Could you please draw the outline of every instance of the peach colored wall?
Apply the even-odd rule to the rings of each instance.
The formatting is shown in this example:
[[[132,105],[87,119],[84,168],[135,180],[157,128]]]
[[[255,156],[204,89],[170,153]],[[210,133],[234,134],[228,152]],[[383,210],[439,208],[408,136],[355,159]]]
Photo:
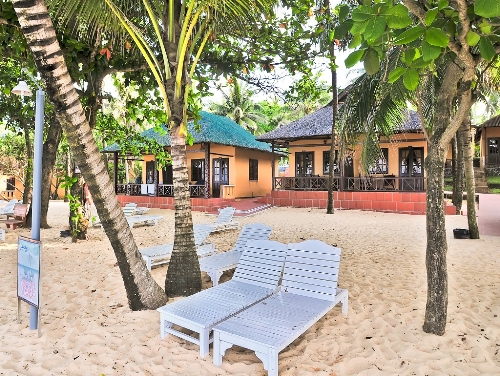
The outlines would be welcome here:
[[[249,197],[262,196],[270,192],[272,188],[272,154],[260,151],[238,148],[236,151],[235,166],[237,171],[235,189],[235,197]],[[258,160],[258,181],[249,181],[249,159],[254,159]],[[275,174],[278,175],[278,161],[279,157],[275,155]]]
[[[399,177],[399,150],[405,148],[411,147],[416,148],[424,148],[424,160],[427,155],[427,142],[423,140],[424,136],[423,134],[398,134],[394,135],[390,142],[382,140],[380,144],[381,148],[388,148],[388,173]],[[424,167],[424,174],[426,177],[426,172]]]
[[[255,150],[234,147],[224,145],[210,144],[210,175],[212,184],[213,164],[213,160],[219,158],[227,158],[229,161],[229,185],[234,185],[233,197],[228,198],[248,197],[264,195],[271,191],[272,183],[272,175],[271,166],[272,154]],[[195,144],[186,148],[187,152],[188,175],[191,180],[191,159],[205,159],[205,151],[200,149],[200,144]],[[258,181],[249,181],[249,159],[258,159]],[[150,161],[154,160],[154,155],[145,155],[143,158],[143,181],[145,181],[145,169],[146,161]],[[276,175],[278,172],[278,155],[275,158],[275,167]],[[162,179],[162,174],[160,174],[160,183]],[[190,184],[197,183],[190,180]]]
[[[302,152],[314,152],[314,167],[313,174],[316,175],[324,176],[323,171],[323,151],[329,151],[331,147],[324,144],[323,140],[314,140],[306,139],[304,140],[299,140],[290,142],[289,147],[289,172],[288,176],[295,176],[296,174],[295,154]]]
[[[394,135],[392,141],[381,140],[380,144],[381,148],[388,148],[388,173],[399,176],[399,149],[411,146],[415,148],[420,147],[424,147],[424,159],[427,155],[427,145],[426,141],[422,140],[424,138],[423,134],[406,134],[402,135]],[[314,152],[314,170],[313,174],[323,176],[323,151],[329,151],[331,147],[324,145],[323,140],[297,140],[290,143],[289,167],[290,169],[289,176],[295,176],[296,171],[295,160],[295,154],[298,152]],[[356,147],[353,154],[354,166],[354,176],[363,175],[361,165],[361,150],[362,146],[360,142]]]

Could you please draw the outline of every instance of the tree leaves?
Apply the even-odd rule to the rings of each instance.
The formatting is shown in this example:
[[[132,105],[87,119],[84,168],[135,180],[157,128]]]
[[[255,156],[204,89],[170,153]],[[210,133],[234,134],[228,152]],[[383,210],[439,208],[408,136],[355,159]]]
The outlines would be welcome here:
[[[474,5],[474,13],[482,17],[487,18],[500,17],[500,2],[497,0],[475,0]]]
[[[416,40],[421,36],[424,34],[425,30],[423,27],[417,25],[417,26],[411,28],[405,31],[398,36],[394,39],[394,44],[399,45],[408,44]]]
[[[359,50],[352,52],[345,60],[345,64],[346,68],[350,68],[360,61],[364,54],[365,50]]]
[[[389,9],[387,13],[388,17],[387,18],[387,25],[392,29],[400,29],[405,28],[412,24],[412,20],[409,15],[407,8],[401,4],[397,4]]]
[[[485,60],[490,61],[495,57],[496,53],[492,43],[490,39],[487,37],[481,37],[479,43],[479,50],[481,55]]]
[[[385,31],[386,27],[386,22],[384,18],[382,17],[374,17],[367,21],[368,22],[365,29],[364,34],[365,39],[370,43],[373,42],[383,35]]]
[[[440,29],[433,27],[429,27],[425,32],[425,38],[427,42],[431,45],[446,48],[449,42],[449,37],[447,36],[445,32]]]
[[[419,77],[418,72],[414,69],[409,69],[403,76],[403,83],[405,87],[409,90],[414,90],[417,88],[419,81]]]
[[[480,36],[476,33],[470,30],[469,30],[466,36],[466,39],[469,46],[475,46],[480,40]]]

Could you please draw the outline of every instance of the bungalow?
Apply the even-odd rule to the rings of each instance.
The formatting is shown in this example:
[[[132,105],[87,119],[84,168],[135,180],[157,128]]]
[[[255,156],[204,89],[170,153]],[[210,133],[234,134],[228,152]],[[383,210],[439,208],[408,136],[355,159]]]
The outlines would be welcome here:
[[[193,210],[206,211],[214,211],[219,207],[226,206],[228,202],[237,198],[263,196],[271,191],[271,173],[277,165],[278,160],[268,144],[256,140],[254,136],[229,118],[202,112],[198,130],[192,122],[188,122],[188,131],[193,136],[194,142],[186,147],[188,170],[190,182],[189,186]],[[174,209],[172,165],[164,166],[160,171],[154,155],[146,154],[141,156],[141,174],[133,181],[119,181],[118,164],[137,158],[122,152],[117,144],[103,148],[103,152],[113,154],[115,191],[121,203],[138,202],[145,206]],[[164,132],[159,133],[153,128],[142,132],[143,136],[155,140],[170,151],[170,138],[167,130],[164,126]],[[124,176],[132,176],[128,173]]]
[[[486,169],[489,174],[492,170],[496,170],[498,175],[500,172],[500,114],[490,119],[477,127],[478,132],[477,137],[479,139],[480,151],[480,167]]]
[[[336,144],[334,171],[335,207],[410,213],[425,213],[425,200],[426,178],[424,166],[424,160],[427,154],[427,143],[418,116],[415,112],[409,112],[406,121],[400,125],[390,140],[384,137],[380,137],[381,154],[377,161],[369,168],[366,174],[361,167],[361,142],[340,161],[337,157],[339,148]],[[299,119],[256,138],[258,140],[270,143],[272,149],[284,147],[289,149],[290,176],[276,176],[273,170],[272,184],[273,192],[261,201],[266,203],[299,206],[326,207],[331,141],[331,130],[333,114],[331,104]]]

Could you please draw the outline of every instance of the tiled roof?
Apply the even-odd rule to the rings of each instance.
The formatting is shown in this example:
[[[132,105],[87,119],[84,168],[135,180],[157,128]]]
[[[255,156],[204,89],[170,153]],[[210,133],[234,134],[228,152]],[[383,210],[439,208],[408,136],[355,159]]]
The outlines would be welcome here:
[[[271,152],[271,148],[269,144],[262,142],[256,140],[255,136],[227,117],[220,116],[202,111],[200,111],[201,118],[199,122],[199,130],[195,128],[194,123],[189,120],[188,127],[189,133],[193,136],[195,144],[207,142],[224,145],[233,146],[264,151]],[[154,128],[149,129],[141,133],[143,137],[156,140],[160,145],[166,146],[170,146],[170,138],[166,126],[161,126],[165,130],[164,134],[157,133]],[[102,152],[115,152],[121,150],[117,144],[113,144],[103,149]]]
[[[479,127],[500,127],[500,115],[498,115],[488,120],[482,124],[480,125],[477,126]]]

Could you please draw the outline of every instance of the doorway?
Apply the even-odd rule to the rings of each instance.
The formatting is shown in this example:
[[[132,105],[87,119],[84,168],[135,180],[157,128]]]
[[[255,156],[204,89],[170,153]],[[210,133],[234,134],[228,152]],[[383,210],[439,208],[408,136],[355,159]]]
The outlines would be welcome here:
[[[424,169],[424,148],[418,148],[408,147],[408,148],[399,148],[399,164],[400,190],[413,191],[423,191],[424,187],[423,183]]]
[[[213,172],[212,197],[217,198],[221,198],[221,186],[229,184],[229,158],[218,158],[213,160]]]

